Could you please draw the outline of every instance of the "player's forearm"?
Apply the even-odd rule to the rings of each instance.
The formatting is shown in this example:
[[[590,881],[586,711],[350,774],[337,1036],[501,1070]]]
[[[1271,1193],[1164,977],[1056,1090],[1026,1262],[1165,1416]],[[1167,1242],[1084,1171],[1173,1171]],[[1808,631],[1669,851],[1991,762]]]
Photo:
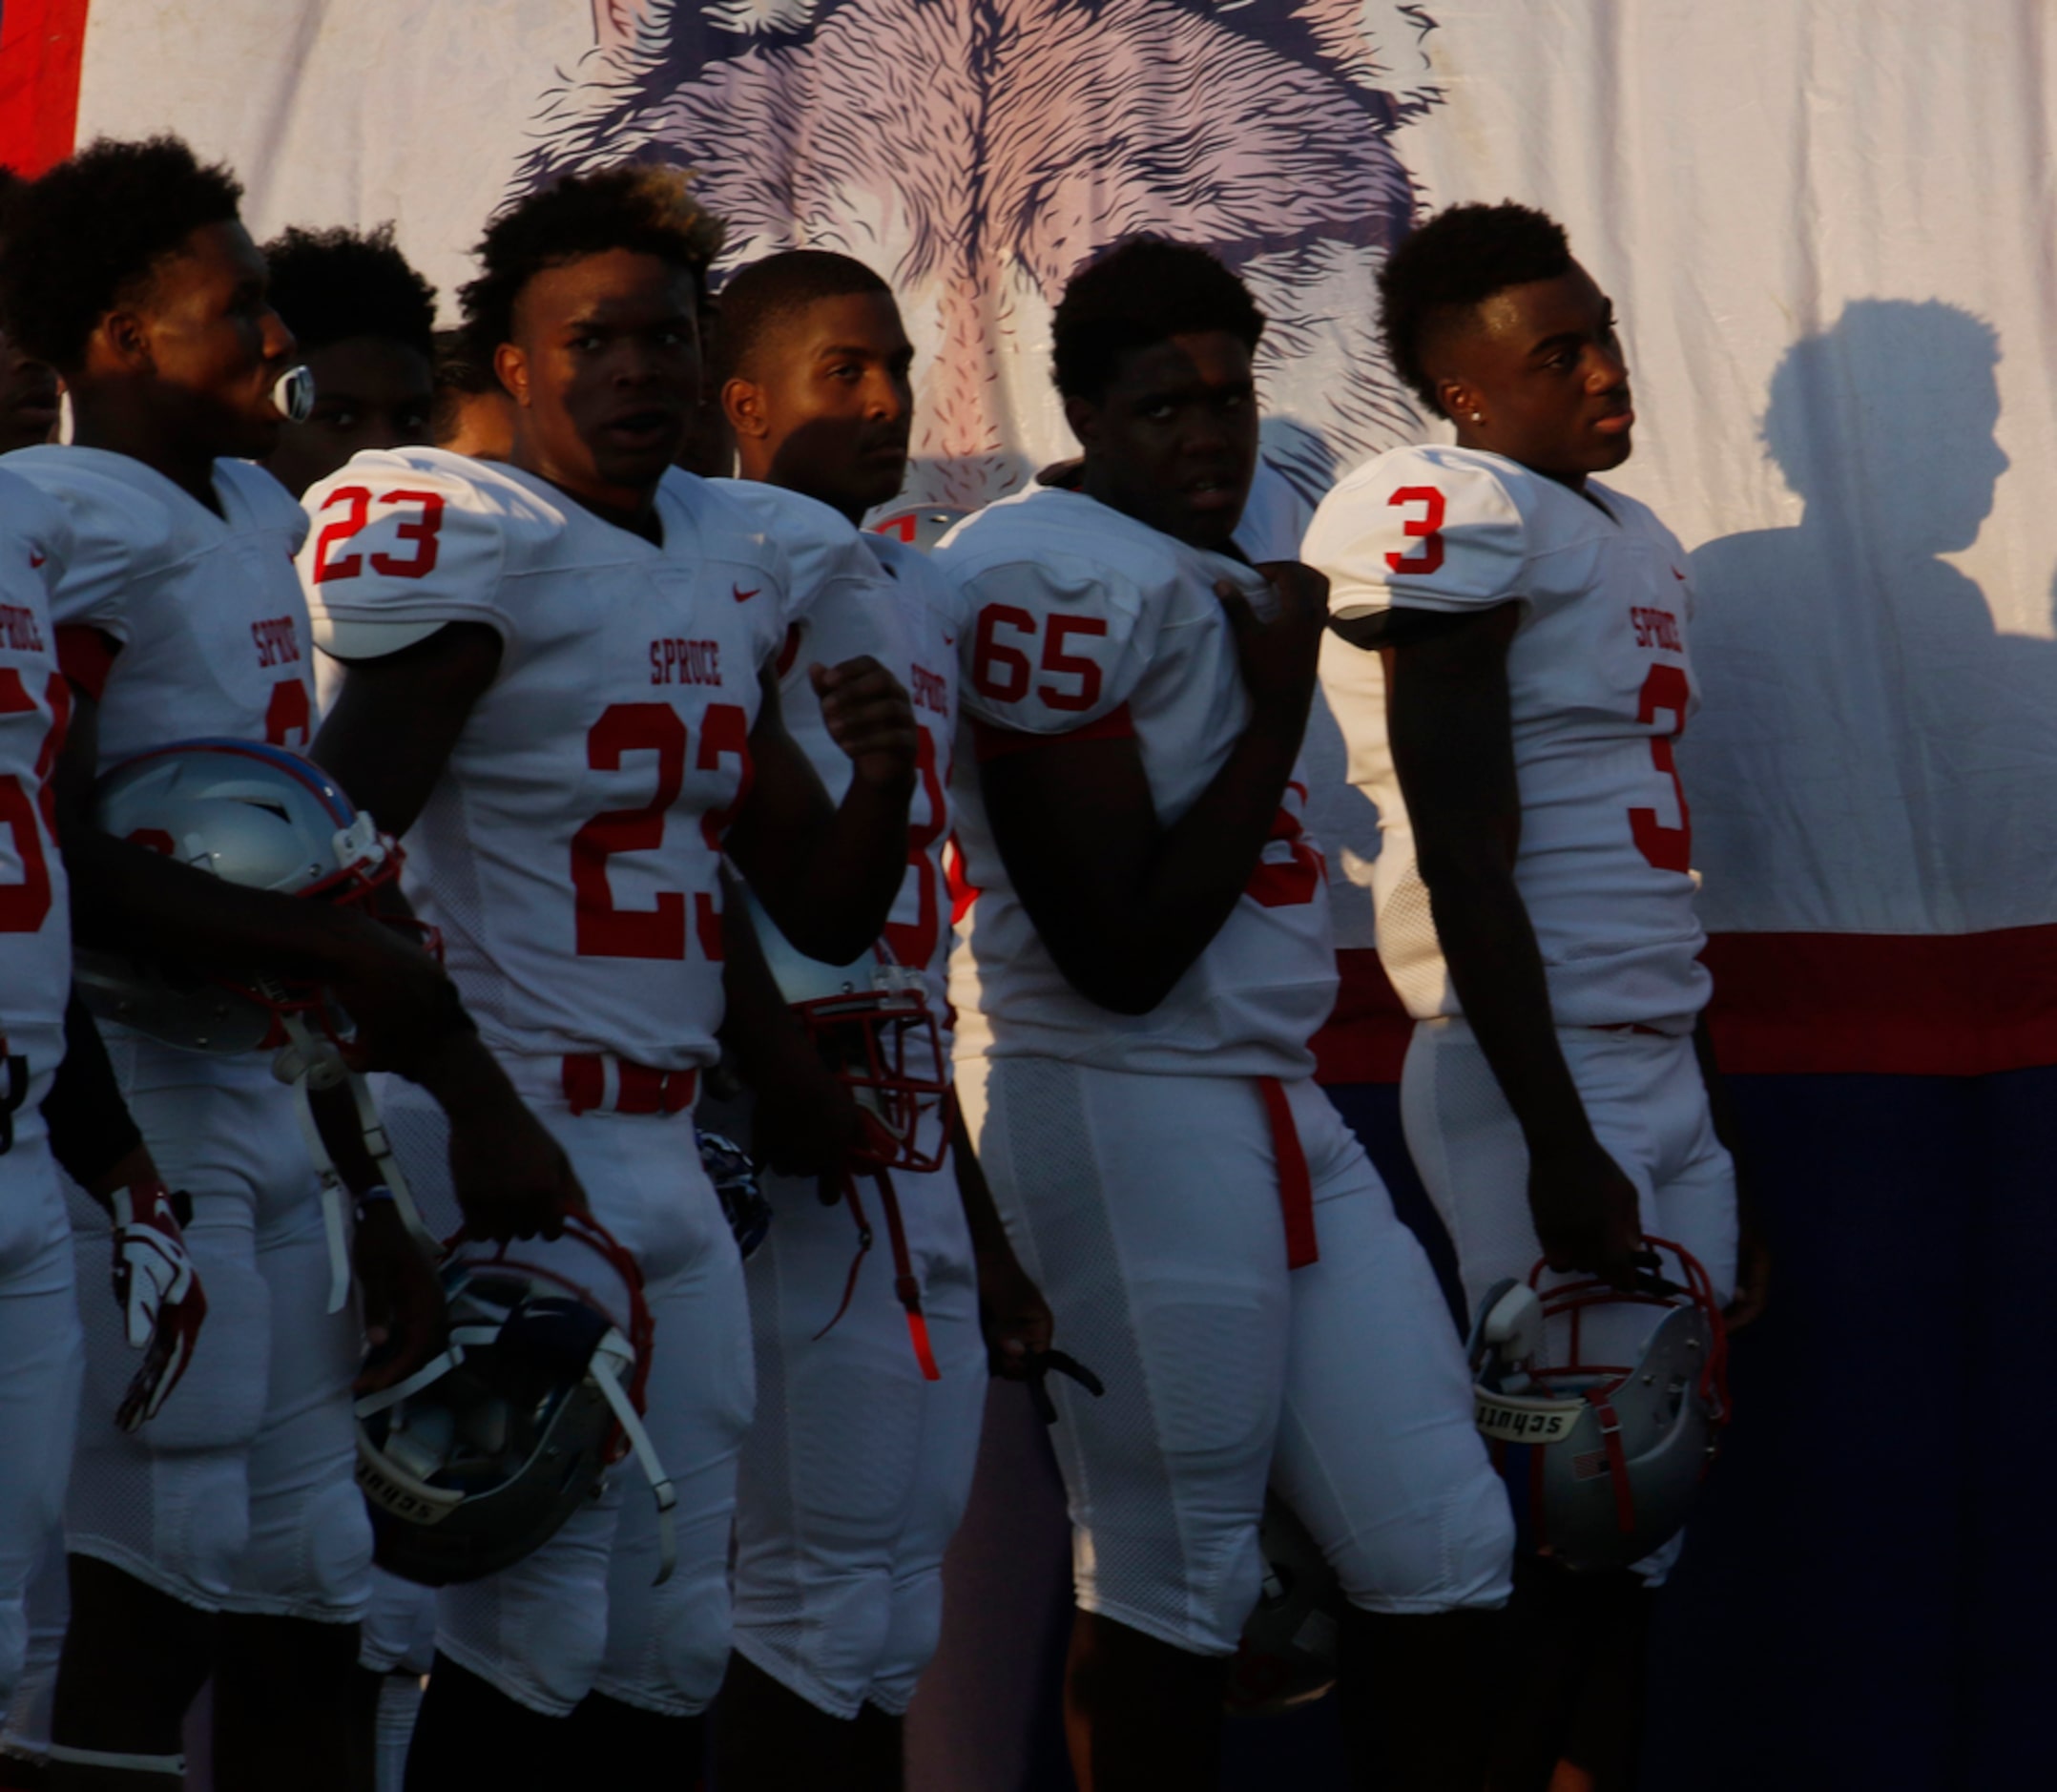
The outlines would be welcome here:
[[[765,960],[739,885],[724,873],[723,954],[724,1018],[717,1035],[742,1080],[753,1089],[762,1089],[816,1051],[780,992]]]
[[[1154,832],[1154,838],[1125,861],[1110,850],[1080,858],[1066,817],[1045,813],[1029,789],[992,804],[1000,847],[1040,933],[1065,977],[1090,1000],[1117,1013],[1141,1015],[1157,1007],[1219,932],[1246,890],[1278,819],[1281,800],[1299,756],[1299,737],[1289,717],[1254,720],[1195,802],[1171,827],[1151,831],[1148,818],[1101,819],[1082,836],[1109,843]],[[1008,777],[1007,760],[988,767],[988,795]],[[1010,850],[1008,830],[1028,851]]]
[[[1742,1155],[1739,1134],[1728,1087],[1717,1063],[1705,1011],[1695,1017],[1693,1038],[1696,1060],[1708,1096],[1711,1118],[1717,1139],[1739,1162]]]
[[[78,995],[72,995],[65,1015],[65,1055],[42,1107],[52,1155],[65,1171],[104,1207],[110,1207],[112,1192],[139,1179],[156,1179],[155,1167],[126,1103],[94,1019]]]
[[[1012,1250],[962,1115],[952,1101],[950,1118],[952,1162],[961,1203],[976,1259],[981,1261],[1012,1257]]]
[[[774,913],[783,932],[801,951],[827,963],[845,963],[863,955],[883,930],[891,906],[905,878],[911,781],[905,786],[882,787],[855,778],[838,808],[802,853],[796,877],[788,886],[782,909]]]
[[[326,982],[355,964],[360,929],[374,924],[350,911],[231,883],[86,826],[65,828],[63,845],[72,884],[73,920],[78,943],[211,970]]]
[[[1509,1103],[1534,1158],[1591,1149],[1592,1131],[1558,1040],[1541,952],[1513,876],[1487,849],[1468,858],[1453,853],[1432,867],[1425,850],[1423,865],[1438,937],[1464,1015]]]

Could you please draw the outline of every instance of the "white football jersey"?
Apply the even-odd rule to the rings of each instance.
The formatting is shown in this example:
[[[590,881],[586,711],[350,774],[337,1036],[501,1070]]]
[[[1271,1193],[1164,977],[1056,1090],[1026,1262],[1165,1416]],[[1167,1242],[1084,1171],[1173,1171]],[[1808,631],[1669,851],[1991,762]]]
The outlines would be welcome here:
[[[656,497],[662,546],[602,520],[540,478],[429,448],[364,452],[304,495],[313,529],[300,562],[319,640],[346,659],[392,651],[394,636],[364,625],[482,623],[504,644],[497,677],[473,708],[407,844],[405,886],[420,913],[442,929],[448,968],[489,1045],[518,1055],[604,1052],[660,1071],[711,1065],[722,1014],[720,839],[748,783],[748,738],[760,705],[758,674],[781,643],[789,577],[784,556],[735,505],[691,474],[668,472]]]
[[[270,474],[249,463],[223,459],[214,464],[219,515],[156,470],[126,455],[79,447],[34,447],[6,456],[5,466],[56,500],[66,510],[75,546],[73,556],[52,599],[57,627],[91,629],[119,644],[101,694],[98,745],[101,769],[171,741],[205,736],[260,740],[304,752],[311,740],[315,714],[312,652],[306,610],[292,565],[307,526],[299,505]]]
[[[72,974],[68,886],[55,832],[51,780],[71,710],[70,687],[58,669],[49,598],[73,554],[71,532],[62,511],[23,482],[0,472],[0,1058],[16,1136],[41,1129],[40,1107],[64,1051],[63,1025]]]
[[[938,563],[957,588],[966,625],[959,636],[967,718],[1013,733],[1058,736],[1082,730],[1133,736],[1160,821],[1175,823],[1217,772],[1251,718],[1232,635],[1214,585],[1227,577],[1264,604],[1270,589],[1244,562],[1186,545],[1079,492],[1038,488],[995,504],[960,526],[938,550]],[[961,1056],[1046,1054],[1107,1068],[1182,1074],[1304,1076],[1313,1063],[1306,1044],[1331,1010],[1337,983],[1322,857],[1303,830],[1306,781],[1297,772],[1248,890],[1208,947],[1150,1014],[1117,1015],[1080,995],[1050,959],[1011,886],[986,822],[975,776],[961,781],[959,835],[966,879],[977,891],[966,943],[952,969]]]
[[[1507,661],[1514,753],[1522,809],[1516,881],[1542,949],[1555,1021],[1566,1026],[1646,1025],[1684,1032],[1710,993],[1691,862],[1690,819],[1672,747],[1698,702],[1687,649],[1693,596],[1684,549],[1645,505],[1590,480],[1584,495],[1491,452],[1432,446],[1390,450],[1351,474],[1319,506],[1303,556],[1330,578],[1332,614],[1343,618],[1398,607],[1452,613],[1522,605]],[[1383,965],[1417,1019],[1461,1012],[1437,939],[1387,740],[1383,672],[1379,656],[1331,641],[1322,656],[1325,694],[1349,743],[1350,781],[1378,805],[1382,846],[1369,868]]]
[[[808,671],[814,665],[832,666],[865,654],[876,657],[906,689],[920,728],[916,788],[910,808],[908,868],[883,935],[898,963],[925,971],[931,1008],[941,1021],[947,1014],[950,906],[943,857],[954,824],[949,801],[958,719],[957,606],[955,592],[925,552],[896,539],[858,529],[833,508],[802,494],[762,482],[717,481],[784,551],[793,570],[787,637],[779,656],[781,707],[788,732],[802,749],[832,799],[840,802],[853,776],[852,762],[828,734]]]

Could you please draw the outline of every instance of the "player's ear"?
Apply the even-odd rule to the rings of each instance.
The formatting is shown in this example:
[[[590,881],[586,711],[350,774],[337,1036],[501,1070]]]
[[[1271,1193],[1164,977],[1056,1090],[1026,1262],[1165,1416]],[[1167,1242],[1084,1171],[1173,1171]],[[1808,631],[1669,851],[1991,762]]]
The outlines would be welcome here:
[[[156,365],[147,325],[138,313],[126,310],[114,310],[105,315],[93,334],[111,361],[125,373],[156,373]],[[89,342],[89,359],[92,345]]]
[[[1070,395],[1063,400],[1066,420],[1082,448],[1090,452],[1097,446],[1100,435],[1101,407],[1091,400],[1080,395]]]
[[[1461,379],[1438,380],[1435,387],[1438,403],[1444,417],[1457,424],[1472,419],[1483,409],[1477,394],[1466,382]]]
[[[738,377],[731,377],[722,386],[720,396],[722,407],[733,430],[741,439],[761,440],[769,433],[770,427],[761,387],[755,383]]]
[[[503,343],[495,349],[493,363],[495,374],[501,385],[521,407],[528,408],[530,403],[528,364],[525,352],[513,343]]]

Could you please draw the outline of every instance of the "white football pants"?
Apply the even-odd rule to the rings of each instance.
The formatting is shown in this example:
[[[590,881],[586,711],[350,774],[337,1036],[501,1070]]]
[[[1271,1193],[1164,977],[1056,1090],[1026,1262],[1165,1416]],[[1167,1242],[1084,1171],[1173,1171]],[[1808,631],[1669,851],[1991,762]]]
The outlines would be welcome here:
[[[86,1341],[86,1384],[66,1523],[68,1550],[103,1560],[171,1596],[200,1608],[352,1624],[368,1600],[371,1533],[356,1480],[351,1385],[364,1352],[355,1302],[328,1314],[331,1264],[318,1186],[290,1090],[276,1080],[262,1052],[223,1059],[158,1045],[106,1028],[107,1045],[135,1117],[167,1183],[194,1201],[185,1240],[209,1306],[187,1373],[159,1414],[132,1435],[117,1428],[114,1415],[138,1362],[111,1297],[112,1224],[103,1209],[67,1180]]]
[[[1108,1392],[1097,1400],[1051,1377],[1060,1420],[1052,1436],[1070,1497],[1078,1606],[1195,1654],[1231,1655],[1260,1585],[1259,1525],[1269,1480],[1321,1546],[1351,1603],[1372,1612],[1416,1614],[1501,1605],[1509,1596],[1513,1529],[1505,1494],[1475,1427],[1464,1355],[1428,1261],[1355,1138],[1311,1079],[1285,1088],[1312,1185],[1319,1261],[1289,1272],[1273,1133],[1257,1081],[1117,1073],[1038,1057],[962,1061],[959,1099],[1017,1251],[1055,1313],[1055,1343],[1099,1373]]]
[[[510,1698],[545,1715],[567,1716],[590,1690],[660,1715],[695,1716],[714,1699],[731,1647],[728,1565],[738,1459],[754,1403],[750,1334],[739,1255],[717,1198],[699,1162],[690,1111],[672,1115],[592,1111],[575,1116],[557,1092],[555,1063],[509,1064],[524,1097],[567,1152],[595,1217],[638,1261],[655,1331],[644,1422],[675,1493],[676,1571],[663,1587],[653,1586],[660,1563],[655,1504],[633,1457],[609,1470],[600,1496],[578,1511],[542,1548],[507,1571],[438,1593],[437,1648]],[[400,1084],[385,1093],[384,1116],[408,1179],[430,1210],[450,1201],[444,1115],[425,1094]],[[525,1246],[594,1260],[580,1245]]]
[[[28,1651],[27,1594],[61,1516],[73,1448],[81,1377],[81,1345],[73,1258],[63,1199],[38,1111],[26,1104],[14,1115],[14,1144],[0,1159],[0,1711],[10,1702]],[[104,1282],[98,1291],[108,1307],[113,1302]]]
[[[1734,1162],[1714,1134],[1708,1097],[1692,1039],[1616,1030],[1559,1028],[1558,1039],[1598,1140],[1638,1190],[1645,1232],[1681,1245],[1705,1266],[1719,1302],[1732,1298],[1736,1269],[1738,1220]],[[1455,1247],[1468,1313],[1497,1282],[1527,1277],[1541,1254],[1527,1200],[1528,1156],[1525,1138],[1492,1070],[1465,1021],[1446,1018],[1417,1023],[1402,1073],[1402,1116],[1408,1148]],[[1664,1313],[1654,1306],[1626,1304],[1587,1313],[1583,1321],[1590,1360],[1632,1363]],[[1682,1548],[1682,1533],[1635,1565],[1648,1583],[1661,1585]],[[1546,1355],[1565,1321],[1545,1333]]]
[[[746,1265],[758,1389],[758,1416],[744,1447],[738,1500],[735,1649],[767,1674],[831,1716],[852,1719],[863,1704],[904,1714],[940,1638],[943,1558],[969,1497],[987,1380],[971,1249],[952,1167],[934,1174],[892,1173],[941,1381],[925,1381],[914,1357],[904,1310],[894,1293],[894,1261],[875,1184],[862,1177],[859,1189],[875,1239],[841,1322],[821,1335],[839,1307],[859,1239],[847,1207],[821,1205],[813,1179],[768,1177],[763,1187],[776,1214],[765,1241]]]
[[[1738,1244],[1735,1164],[1716,1137],[1692,1039],[1600,1029],[1558,1029],[1559,1040],[1598,1140],[1639,1190],[1645,1232],[1681,1244],[1706,1267],[1720,1301],[1732,1295]],[[1463,1020],[1444,1019],[1417,1023],[1402,1075],[1402,1116],[1408,1148],[1455,1247],[1468,1310],[1497,1282],[1527,1276],[1541,1254],[1527,1201],[1528,1156],[1524,1136],[1485,1055]],[[1605,1323],[1623,1324],[1631,1353],[1663,1317],[1657,1307],[1626,1306],[1609,1311]],[[1586,1318],[1590,1333],[1600,1317]]]

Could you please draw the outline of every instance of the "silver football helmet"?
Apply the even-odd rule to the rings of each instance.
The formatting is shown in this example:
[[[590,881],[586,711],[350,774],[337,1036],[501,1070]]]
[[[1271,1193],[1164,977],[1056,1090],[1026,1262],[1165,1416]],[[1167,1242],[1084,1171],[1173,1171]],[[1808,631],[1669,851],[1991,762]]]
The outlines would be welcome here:
[[[1246,1621],[1227,1683],[1225,1705],[1233,1714],[1254,1716],[1276,1714],[1319,1698],[1336,1682],[1340,1632],[1346,1603],[1338,1578],[1318,1545],[1292,1511],[1275,1495],[1268,1497],[1259,1535],[1265,1569],[1258,1600]]]
[[[459,1240],[446,1255],[441,1271],[449,1318],[448,1349],[401,1384],[357,1401],[358,1482],[373,1513],[376,1561],[403,1578],[431,1587],[472,1580],[518,1562],[545,1543],[596,1490],[606,1468],[633,1450],[650,1482],[658,1510],[662,1554],[657,1582],[669,1577],[676,1557],[671,1513],[676,1499],[640,1420],[654,1335],[636,1262],[597,1221],[574,1213],[560,1240],[493,1244]]]
[[[1674,1242],[1645,1239],[1660,1264],[1630,1292],[1585,1276],[1543,1287],[1548,1266],[1539,1261],[1526,1280],[1501,1281],[1481,1302],[1468,1343],[1478,1424],[1506,1480],[1524,1546],[1582,1571],[1624,1568],[1650,1554],[1681,1530],[1729,1418],[1725,1328],[1710,1278],[1700,1263]],[[1627,1355],[1604,1344],[1609,1308],[1658,1307],[1663,1313],[1628,1363],[1599,1361],[1594,1354]],[[1661,1274],[1664,1258],[1676,1261],[1678,1281]]]
[[[94,797],[96,820],[104,830],[238,885],[326,901],[360,902],[397,876],[402,854],[316,765],[284,749],[242,740],[209,739],[175,743],[130,760],[101,779]],[[77,956],[76,984],[94,1013],[170,1044],[211,1052],[238,1052],[286,1045],[285,1015],[300,1015],[333,1035],[339,1021],[319,989],[262,980],[212,977],[107,950],[82,949]]]

